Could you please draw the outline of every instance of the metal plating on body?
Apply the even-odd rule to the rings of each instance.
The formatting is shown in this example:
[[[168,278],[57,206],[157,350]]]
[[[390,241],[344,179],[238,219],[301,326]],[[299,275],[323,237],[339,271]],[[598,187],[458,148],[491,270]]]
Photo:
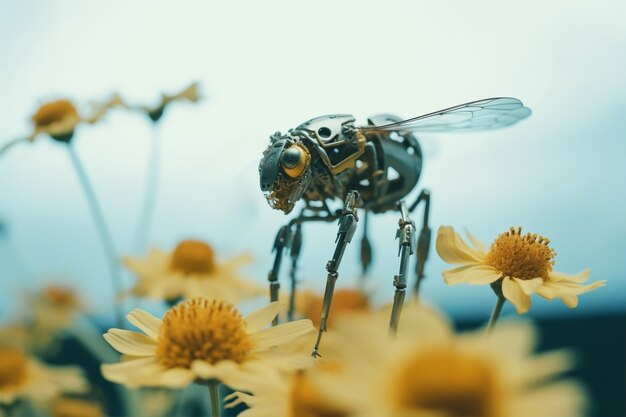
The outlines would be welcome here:
[[[264,152],[259,165],[260,187],[271,207],[289,214],[301,199],[305,203],[300,214],[279,230],[274,243],[275,261],[269,276],[271,301],[277,300],[279,291],[278,275],[284,250],[290,250],[292,263],[289,320],[293,317],[297,262],[301,251],[303,223],[317,221],[340,221],[333,257],[326,265],[327,279],[321,315],[322,320],[313,354],[318,357],[319,346],[327,321],[339,267],[345,249],[352,239],[357,227],[359,208],[365,212],[365,224],[361,247],[361,264],[364,276],[371,263],[371,247],[367,233],[368,212],[381,213],[396,209],[400,215],[399,226],[396,234],[399,244],[400,269],[393,282],[396,288],[390,321],[390,330],[395,333],[398,326],[407,283],[407,270],[411,255],[417,254],[416,272],[417,278],[413,293],[417,297],[430,247],[431,230],[429,226],[430,192],[422,190],[410,206],[403,200],[416,186],[421,175],[423,156],[415,132],[431,132],[478,131],[509,126],[529,116],[531,111],[515,98],[500,97],[475,101],[405,120],[391,115],[379,115],[369,118],[367,126],[355,126],[355,118],[347,114],[335,114],[314,118],[283,134],[277,132],[270,137],[270,144]],[[408,216],[420,205],[424,206],[421,230],[416,240],[414,223]],[[344,203],[342,208],[333,210],[328,205],[338,200]]]

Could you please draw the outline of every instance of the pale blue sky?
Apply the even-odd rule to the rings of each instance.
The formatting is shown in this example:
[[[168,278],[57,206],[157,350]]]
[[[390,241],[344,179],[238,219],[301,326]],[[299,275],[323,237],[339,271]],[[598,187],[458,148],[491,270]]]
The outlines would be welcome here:
[[[168,249],[183,237],[196,236],[212,242],[224,258],[242,251],[252,251],[258,259],[247,272],[262,283],[272,262],[269,252],[277,228],[288,219],[268,207],[258,187],[257,163],[271,133],[293,127],[313,116],[330,113],[353,113],[360,121],[380,111],[410,117],[471,100],[500,95],[519,97],[534,111],[530,119],[510,129],[486,133],[425,135],[421,138],[426,156],[421,184],[433,192],[432,227],[445,224],[468,229],[487,243],[514,224],[550,237],[558,253],[556,269],[573,273],[590,266],[593,280],[609,279],[608,286],[582,298],[578,313],[624,308],[626,278],[621,266],[626,248],[626,164],[626,55],[626,7],[623,1],[580,2],[326,1],[121,2],[42,1],[16,2],[0,0],[0,90],[2,97],[0,144],[28,132],[28,116],[44,100],[66,96],[82,103],[116,91],[138,104],[154,102],[161,91],[175,91],[193,80],[199,80],[208,99],[198,106],[181,105],[171,109],[161,124],[164,144],[162,180],[152,242]],[[100,245],[83,197],[63,149],[44,137],[35,144],[18,147],[0,161],[0,215],[9,226],[13,245],[40,281],[57,276],[78,286],[98,307],[105,308],[111,291]],[[141,117],[116,112],[99,126],[80,128],[75,143],[95,185],[120,253],[130,252],[143,184],[150,125]],[[455,315],[488,315],[494,298],[487,287],[445,287],[440,274],[445,267],[432,248],[424,296]],[[386,214],[374,220],[376,259],[372,274],[378,301],[391,300],[393,275],[397,269],[395,233],[397,214]],[[322,290],[325,264],[332,252],[336,226],[306,227],[302,274],[310,287]],[[0,248],[0,293],[11,296],[24,280],[2,244]],[[358,242],[348,249],[338,285],[351,284],[358,270]],[[536,299],[533,315],[558,314],[568,311],[559,303]]]

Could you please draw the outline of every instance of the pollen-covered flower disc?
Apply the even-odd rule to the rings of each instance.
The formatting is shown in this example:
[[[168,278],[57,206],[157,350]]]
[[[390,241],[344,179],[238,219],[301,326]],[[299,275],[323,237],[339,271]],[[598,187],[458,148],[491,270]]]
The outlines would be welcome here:
[[[2,348],[0,351],[0,392],[1,392],[10,388],[22,385],[28,378],[28,373],[26,357],[23,352],[16,349],[10,349]]]
[[[112,328],[103,336],[116,350],[129,357],[120,364],[102,365],[102,372],[107,379],[130,386],[148,386],[181,387],[195,381],[217,380],[234,388],[246,389],[249,378],[274,372],[280,369],[289,369],[299,363],[306,363],[310,360],[305,356],[281,350],[281,346],[311,332],[313,328],[309,320],[300,320],[269,328],[265,328],[281,310],[279,303],[273,303],[243,318],[231,304],[220,300],[209,300],[202,298],[195,298],[176,305],[166,313],[162,320],[154,317],[144,311],[136,309],[128,315],[129,321],[142,330],[145,334]]]
[[[556,379],[571,367],[571,357],[562,351],[533,356],[535,341],[534,329],[526,324],[503,324],[487,337],[482,329],[478,332],[457,334],[434,312],[410,303],[403,311],[397,338],[387,337],[389,319],[376,314],[368,317],[356,316],[338,319],[335,332],[329,333],[344,368],[342,372],[331,376],[319,375],[312,380],[316,389],[353,417],[430,417],[435,416],[458,417],[523,417],[532,416],[571,417],[584,415],[586,394],[576,382]]]
[[[516,307],[518,313],[526,313],[530,307],[530,297],[534,292],[549,300],[559,297],[568,307],[573,308],[578,305],[578,295],[603,286],[606,281],[599,281],[589,285],[582,285],[588,278],[590,270],[585,270],[575,275],[570,275],[553,271],[556,253],[549,245],[550,240],[536,234],[522,233],[522,227],[513,228],[497,237],[488,250],[475,236],[468,235],[473,246],[468,245],[450,226],[443,226],[439,228],[436,244],[436,248],[441,258],[447,263],[461,265],[455,268],[443,271],[443,275],[447,284],[452,285],[463,283],[474,285],[498,284],[501,288],[502,295]]]
[[[175,300],[182,298],[205,297],[211,299],[220,299],[233,303],[237,303],[246,299],[266,294],[266,288],[240,277],[237,271],[238,268],[250,262],[250,257],[246,255],[238,256],[221,262],[216,259],[214,249],[205,242],[197,240],[186,240],[179,243],[173,251],[168,253],[157,249],[152,249],[145,259],[129,257],[124,258],[124,264],[137,276],[137,284],[130,292],[135,296],[158,299]]]
[[[29,399],[35,401],[47,401],[64,392],[83,392],[87,387],[87,383],[79,369],[74,367],[51,367],[43,364],[25,354],[22,350],[11,347],[0,347],[0,404],[10,404],[19,399]]]

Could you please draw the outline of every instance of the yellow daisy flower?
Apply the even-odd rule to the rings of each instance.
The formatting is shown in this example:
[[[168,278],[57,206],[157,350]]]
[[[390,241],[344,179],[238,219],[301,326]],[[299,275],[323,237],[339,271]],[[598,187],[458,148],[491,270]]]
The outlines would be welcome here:
[[[254,380],[250,389],[251,394],[239,392],[235,392],[226,398],[227,404],[225,408],[232,408],[242,403],[246,404],[249,408],[240,413],[237,417],[345,417],[349,416],[348,411],[323,395],[315,386],[310,375],[317,373],[327,374],[331,377],[341,372],[341,367],[338,363],[316,360],[314,366],[304,370],[299,370],[286,376],[276,374]]]
[[[15,145],[25,141],[33,142],[40,134],[46,134],[56,141],[65,142],[70,142],[74,134],[76,127],[81,123],[93,124],[99,121],[110,108],[123,105],[119,96],[114,95],[111,99],[103,103],[99,103],[93,104],[90,114],[81,114],[74,103],[67,99],[60,99],[44,103],[39,107],[31,117],[31,121],[33,126],[33,130],[25,139],[21,138],[11,141],[0,147],[0,155]]]
[[[94,402],[78,398],[60,397],[54,401],[51,410],[51,417],[103,417],[105,416],[100,405]]]
[[[397,339],[387,337],[387,320],[380,315],[365,317],[354,316],[348,320],[340,319],[336,325],[339,331],[329,335],[341,349],[341,359],[344,371],[331,377],[319,375],[312,379],[315,387],[354,417],[432,417],[436,416],[457,417],[479,416],[484,417],[525,417],[530,416],[575,417],[583,414],[585,403],[584,392],[576,383],[554,379],[570,368],[571,360],[565,352],[555,352],[536,356],[532,355],[535,339],[533,330],[528,324],[501,325],[488,338],[483,331],[459,335],[455,335],[448,324],[434,313],[415,304],[408,304],[403,312]]]
[[[196,298],[179,304],[170,309],[161,320],[142,310],[135,309],[126,317],[146,334],[112,328],[104,336],[107,342],[125,356],[121,363],[102,365],[102,373],[106,379],[132,387],[145,386],[156,386],[176,388],[184,387],[194,381],[201,382],[216,380],[236,389],[248,390],[248,379],[261,375],[267,375],[279,369],[290,369],[310,361],[308,357],[283,351],[278,347],[314,330],[309,320],[300,320],[266,328],[282,307],[277,303],[272,303],[244,317],[231,305],[223,301]]]
[[[342,288],[335,291],[333,296],[330,313],[329,314],[333,319],[345,313],[368,312],[372,310],[368,297],[361,291],[356,289]],[[323,302],[323,294],[304,290],[306,291],[299,291],[296,295],[296,311],[303,317],[310,319],[315,327],[319,328],[321,317],[320,318]],[[332,327],[332,320],[330,320],[327,326]]]
[[[0,347],[0,404],[10,404],[19,399],[31,400],[37,402],[44,402],[50,400],[64,392],[83,392],[87,389],[88,385],[79,368],[73,367],[50,367],[25,354],[22,350],[11,347]]]
[[[128,257],[124,258],[124,264],[138,277],[137,285],[129,291],[135,296],[173,301],[182,298],[205,297],[211,299],[220,299],[233,303],[237,303],[245,299],[267,294],[267,288],[249,281],[238,276],[235,269],[250,262],[252,258],[248,255],[239,256],[220,263],[216,260],[213,248],[205,242],[194,240],[185,240],[178,244],[174,251],[170,253],[155,249],[151,250],[148,256],[143,259]]]
[[[449,226],[443,226],[439,228],[436,246],[438,254],[445,262],[461,266],[442,272],[445,282],[450,285],[465,283],[473,285],[484,285],[491,284],[498,295],[501,287],[501,295],[514,304],[518,313],[522,314],[527,312],[531,306],[530,296],[535,293],[549,300],[560,298],[570,309],[578,306],[578,295],[604,286],[606,281],[598,281],[590,285],[582,285],[588,278],[590,272],[589,268],[573,276],[552,270],[556,253],[549,245],[549,239],[530,233],[522,235],[521,227],[516,228],[511,227],[510,231],[499,235],[488,250],[478,239],[468,234],[473,247],[469,245]]]
[[[80,311],[84,308],[79,296],[71,288],[61,285],[51,284],[46,286],[39,292],[29,296],[29,305],[34,315],[35,327],[42,330],[56,331],[67,327],[71,325],[74,314]]]

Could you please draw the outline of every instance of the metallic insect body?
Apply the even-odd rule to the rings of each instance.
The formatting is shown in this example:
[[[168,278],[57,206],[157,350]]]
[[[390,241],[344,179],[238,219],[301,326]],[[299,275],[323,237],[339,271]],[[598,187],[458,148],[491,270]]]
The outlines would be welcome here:
[[[417,253],[415,294],[424,275],[424,266],[429,253],[431,231],[428,225],[430,193],[423,189],[414,202],[408,206],[403,199],[415,188],[421,173],[423,156],[415,132],[479,131],[509,126],[529,116],[531,112],[518,99],[502,97],[479,100],[405,120],[389,115],[379,115],[369,118],[367,126],[355,126],[355,117],[343,114],[322,116],[310,120],[284,134],[277,132],[270,137],[271,143],[264,152],[259,166],[260,186],[270,206],[287,214],[291,212],[298,201],[303,200],[304,206],[300,214],[279,230],[274,243],[275,258],[273,267],[269,274],[271,301],[278,300],[278,275],[284,250],[290,250],[292,283],[289,313],[289,319],[293,317],[295,287],[296,283],[295,274],[302,241],[302,224],[306,222],[340,220],[334,255],[325,267],[328,272],[319,332],[312,355],[317,356],[321,335],[325,331],[338,269],[345,249],[355,233],[359,208],[365,212],[364,234],[361,243],[361,262],[364,275],[371,262],[371,247],[367,234],[367,214],[397,210],[401,213],[396,237],[399,241],[400,270],[394,277],[395,294],[390,323],[391,330],[396,331],[407,285],[407,271],[410,255]],[[409,215],[420,203],[424,204],[422,229],[416,242],[414,224]],[[338,199],[343,201],[343,208],[332,211],[328,203]]]

